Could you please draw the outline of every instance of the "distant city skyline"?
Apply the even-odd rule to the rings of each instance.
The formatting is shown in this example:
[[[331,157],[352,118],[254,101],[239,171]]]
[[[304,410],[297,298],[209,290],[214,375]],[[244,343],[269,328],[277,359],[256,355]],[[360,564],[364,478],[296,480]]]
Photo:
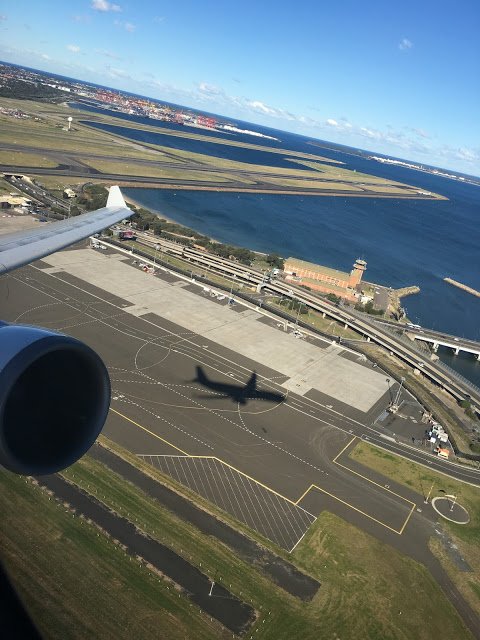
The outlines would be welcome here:
[[[241,6],[213,0],[197,3],[186,1],[177,5],[152,5],[144,0],[114,3],[103,0],[73,0],[68,3],[50,0],[41,3],[19,0],[0,14],[0,60],[38,69],[270,127],[474,175],[480,175],[480,85],[478,78],[480,6],[475,0],[460,0],[453,9],[436,1],[389,3],[374,0],[366,5],[348,0],[327,7],[309,0],[297,6],[286,7],[270,1],[257,3],[247,0]]]

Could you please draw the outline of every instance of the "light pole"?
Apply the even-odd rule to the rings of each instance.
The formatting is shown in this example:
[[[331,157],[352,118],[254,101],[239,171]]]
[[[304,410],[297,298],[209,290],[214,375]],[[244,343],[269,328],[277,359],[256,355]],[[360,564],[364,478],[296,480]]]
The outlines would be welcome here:
[[[232,300],[233,292],[234,283],[236,278],[236,274],[233,274],[231,288],[230,287],[229,301],[231,301]]]
[[[212,595],[213,589],[215,584],[215,580],[217,576],[218,570],[217,568],[215,571],[215,574],[211,582],[210,592],[209,592],[208,596],[211,597]]]
[[[401,382],[396,394],[395,399],[393,403],[394,406],[398,407],[398,403],[399,401],[402,388],[405,378],[403,377],[401,377]]]
[[[209,597],[212,596],[213,589],[215,584],[216,583],[212,580],[209,594],[208,595]]]
[[[393,400],[392,395],[390,384],[390,378],[386,378],[386,380],[388,387],[390,399],[390,405],[391,405]]]
[[[155,250],[154,261],[154,265],[156,268],[156,263],[157,253],[160,248],[161,248],[160,244],[156,243],[158,244],[155,244]]]
[[[295,330],[297,330],[298,326],[299,317],[301,308],[303,305],[304,304],[299,301],[298,300],[299,305],[296,318],[295,326]]]

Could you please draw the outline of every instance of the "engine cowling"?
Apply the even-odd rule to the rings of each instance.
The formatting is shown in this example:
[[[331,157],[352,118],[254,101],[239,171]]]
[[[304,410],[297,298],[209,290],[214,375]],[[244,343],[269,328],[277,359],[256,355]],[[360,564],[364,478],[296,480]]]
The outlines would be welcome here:
[[[45,475],[65,469],[86,453],[98,436],[106,420],[110,403],[110,379],[105,365],[96,352],[81,342],[71,337],[39,327],[3,324],[0,328],[0,465],[16,473],[28,475]]]

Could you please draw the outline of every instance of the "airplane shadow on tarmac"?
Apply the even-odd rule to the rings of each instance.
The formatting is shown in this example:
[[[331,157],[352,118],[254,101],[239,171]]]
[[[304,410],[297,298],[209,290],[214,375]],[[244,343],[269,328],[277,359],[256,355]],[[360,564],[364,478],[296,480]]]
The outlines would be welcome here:
[[[233,402],[246,405],[249,400],[256,400],[258,399],[273,403],[281,403],[285,401],[286,395],[272,391],[262,390],[257,388],[257,373],[254,371],[245,386],[214,381],[208,378],[201,366],[196,366],[196,376],[193,381],[218,394],[218,399],[227,398],[231,398]],[[215,399],[215,396],[209,395],[207,396],[198,396],[210,399]]]

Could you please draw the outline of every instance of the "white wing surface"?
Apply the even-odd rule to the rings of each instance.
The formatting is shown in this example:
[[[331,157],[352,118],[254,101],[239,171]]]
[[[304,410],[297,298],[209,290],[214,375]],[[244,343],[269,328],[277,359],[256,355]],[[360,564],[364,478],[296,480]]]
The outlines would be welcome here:
[[[118,186],[112,186],[109,191],[106,207],[64,220],[54,222],[31,229],[0,236],[0,274],[10,271],[65,248],[102,230],[132,215],[132,211],[128,208]]]

